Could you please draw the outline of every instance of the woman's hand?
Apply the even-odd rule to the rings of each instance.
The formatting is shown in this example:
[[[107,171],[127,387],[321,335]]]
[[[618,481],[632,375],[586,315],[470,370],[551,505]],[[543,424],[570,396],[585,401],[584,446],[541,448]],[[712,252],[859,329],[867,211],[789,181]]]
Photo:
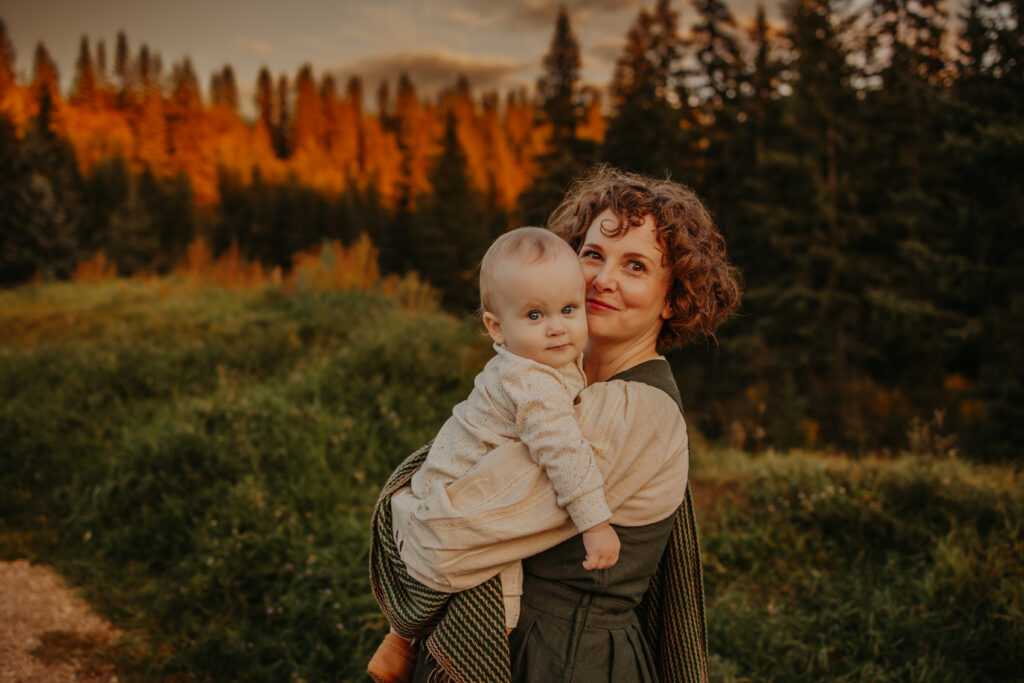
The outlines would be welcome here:
[[[620,540],[608,521],[605,521],[583,532],[583,541],[587,553],[586,558],[582,565],[584,569],[588,570],[609,568],[617,562],[621,546]]]

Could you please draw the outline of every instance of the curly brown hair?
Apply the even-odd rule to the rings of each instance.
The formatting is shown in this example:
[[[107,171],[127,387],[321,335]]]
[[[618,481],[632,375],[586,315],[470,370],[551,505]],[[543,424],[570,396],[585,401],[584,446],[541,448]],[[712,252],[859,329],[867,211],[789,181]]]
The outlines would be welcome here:
[[[642,224],[648,215],[653,217],[657,238],[674,276],[667,296],[673,313],[663,324],[658,340],[659,348],[669,348],[683,344],[701,334],[713,338],[718,325],[732,314],[741,299],[741,278],[738,270],[727,261],[725,240],[701,201],[691,189],[669,179],[661,180],[625,171],[599,164],[574,183],[564,199],[550,216],[547,227],[564,239],[578,252],[585,236],[594,219],[608,208],[619,218],[618,226],[600,228],[605,235],[614,237]]]

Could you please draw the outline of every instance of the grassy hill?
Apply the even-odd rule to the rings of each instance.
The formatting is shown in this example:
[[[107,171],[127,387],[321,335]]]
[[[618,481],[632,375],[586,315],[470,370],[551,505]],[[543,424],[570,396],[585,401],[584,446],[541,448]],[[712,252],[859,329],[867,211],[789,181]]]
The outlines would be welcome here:
[[[380,485],[392,467],[431,436],[466,392],[491,351],[474,326],[421,306],[413,309],[378,291],[288,293],[273,287],[251,292],[189,287],[179,280],[41,285],[0,293],[0,555],[49,561],[79,586],[129,636],[109,654],[127,679],[161,680],[188,672],[200,680],[361,680],[366,660],[386,628],[369,591],[367,572],[368,518]],[[714,681],[909,680],[1019,680],[1024,666],[1024,489],[1015,470],[907,455],[889,460],[857,460],[806,453],[749,455],[700,445],[693,450],[693,481],[701,521]]]

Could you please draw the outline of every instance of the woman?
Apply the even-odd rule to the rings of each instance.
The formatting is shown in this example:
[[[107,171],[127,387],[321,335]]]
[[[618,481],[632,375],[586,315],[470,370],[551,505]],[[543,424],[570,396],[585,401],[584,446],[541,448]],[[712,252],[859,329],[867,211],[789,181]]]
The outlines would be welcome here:
[[[668,364],[658,351],[700,335],[710,335],[739,302],[739,278],[725,258],[725,243],[699,199],[684,186],[601,167],[577,183],[551,217],[548,225],[578,251],[586,278],[589,339],[583,362],[589,383],[578,411],[582,431],[595,448],[622,548],[619,563],[608,569],[586,572],[579,563],[584,553],[579,537],[554,512],[550,528],[519,530],[513,511],[529,506],[534,520],[542,496],[514,491],[515,504],[501,509],[502,519],[509,519],[504,538],[473,539],[482,550],[474,553],[446,528],[431,530],[438,567],[471,586],[490,575],[491,565],[525,557],[522,615],[505,648],[496,638],[501,626],[500,591],[493,581],[436,602],[440,608],[402,615],[393,608],[422,598],[414,587],[397,580],[374,581],[375,591],[392,624],[408,617],[408,634],[431,632],[421,643],[414,679],[424,681],[443,672],[454,679],[532,681],[631,681],[700,680],[706,677],[706,650],[700,566],[687,483],[688,449],[680,399]],[[508,469],[508,456],[494,455],[495,468],[480,467],[479,476],[497,482]],[[375,533],[386,540],[391,528],[375,518]],[[381,497],[402,484],[397,472]],[[479,513],[491,520],[495,508],[484,506]],[[402,466],[415,467],[415,457]]]

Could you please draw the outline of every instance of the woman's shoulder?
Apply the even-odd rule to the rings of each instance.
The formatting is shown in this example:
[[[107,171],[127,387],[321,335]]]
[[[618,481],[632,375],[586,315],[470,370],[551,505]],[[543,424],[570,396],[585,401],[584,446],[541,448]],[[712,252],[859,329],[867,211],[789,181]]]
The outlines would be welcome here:
[[[663,356],[644,362],[618,373],[607,380],[609,384],[617,381],[640,383],[659,390],[668,396],[677,406],[682,413],[683,411],[682,400],[669,363]]]

